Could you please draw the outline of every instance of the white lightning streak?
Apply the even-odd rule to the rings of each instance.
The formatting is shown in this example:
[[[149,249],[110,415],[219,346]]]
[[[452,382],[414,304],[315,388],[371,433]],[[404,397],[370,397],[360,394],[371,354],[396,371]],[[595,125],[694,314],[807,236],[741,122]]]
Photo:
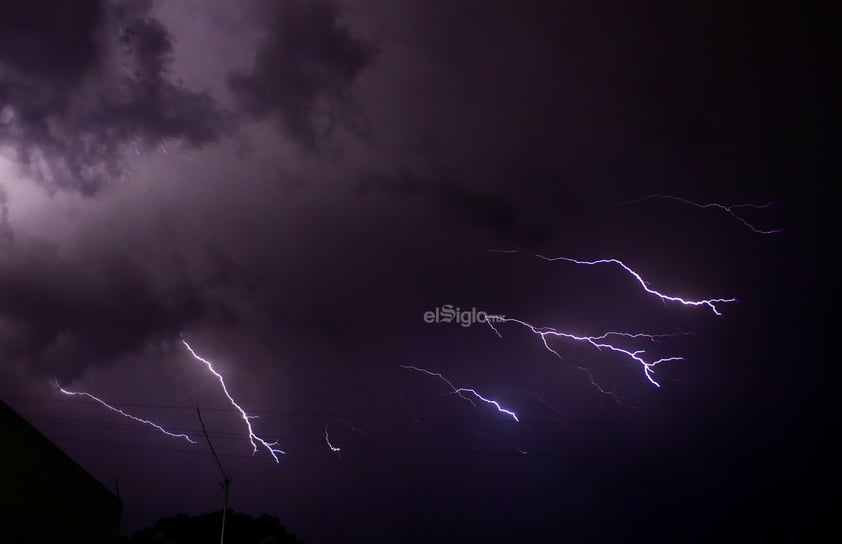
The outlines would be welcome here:
[[[681,357],[667,357],[647,362],[642,356],[646,350],[630,351],[614,345],[605,341],[608,335],[617,335],[633,337],[657,337],[657,335],[633,334],[611,332],[596,336],[583,336],[559,331],[550,327],[539,328],[524,321],[512,318],[502,318],[497,323],[515,323],[526,327],[534,334],[539,336],[546,349],[560,359],[560,354],[549,346],[547,337],[558,337],[579,342],[587,342],[599,350],[606,349],[620,354],[636,362],[643,368],[644,374],[648,381],[659,388],[661,386],[654,378],[654,367],[662,363],[685,359]],[[490,321],[486,322],[498,336],[503,337],[494,325]]]
[[[457,388],[446,378],[442,374],[434,372],[415,366],[401,364],[401,368],[413,370],[432,376],[437,377],[446,383],[452,390],[456,394],[469,402],[474,406],[477,406],[471,399],[463,395],[463,393],[470,393],[479,400],[495,407],[498,412],[506,414],[511,417],[514,421],[519,422],[516,413],[501,406],[497,401],[486,398],[479,393],[474,389],[461,387]]]
[[[216,377],[220,384],[224,393],[230,402],[240,414],[248,430],[249,441],[253,448],[253,454],[256,454],[258,450],[258,443],[266,449],[277,463],[279,462],[278,454],[286,454],[286,452],[273,447],[279,442],[268,442],[258,436],[254,431],[250,420],[258,417],[248,415],[245,411],[233,398],[228,390],[223,377],[214,368],[212,363],[206,359],[198,355],[188,343],[187,341],[182,338],[182,342],[187,349],[194,358],[206,365],[210,372]]]
[[[662,293],[649,287],[649,284],[644,280],[640,274],[618,259],[613,258],[592,260],[592,261],[579,260],[566,257],[548,257],[537,253],[535,257],[551,262],[562,261],[582,265],[589,265],[612,264],[621,268],[635,279],[640,284],[644,291],[659,298],[663,301],[675,302],[687,306],[708,306],[714,314],[718,316],[722,315],[716,305],[723,303],[732,303],[737,302],[736,298],[726,298],[704,299],[698,300],[686,299],[676,296]]]
[[[153,427],[164,434],[176,438],[182,438],[195,445],[197,442],[191,439],[188,435],[179,433],[173,433],[165,429],[159,425],[151,421],[140,418],[125,412],[109,404],[90,393],[69,391],[61,387],[57,380],[55,384],[59,391],[66,395],[73,396],[83,396],[92,400],[98,403],[112,411],[137,422]]]
[[[328,424],[326,424],[325,427],[325,440],[328,446],[331,451],[337,453],[341,452],[341,448],[333,446],[331,442],[330,441],[328,429]]]
[[[324,429],[325,433],[325,441],[330,450],[335,453],[339,454],[341,459],[341,448],[333,445],[330,440],[328,427],[329,428],[330,420],[325,425]],[[348,427],[351,431],[363,434],[362,430],[361,430],[350,423],[346,420],[338,418],[335,418],[335,421],[342,423]]]

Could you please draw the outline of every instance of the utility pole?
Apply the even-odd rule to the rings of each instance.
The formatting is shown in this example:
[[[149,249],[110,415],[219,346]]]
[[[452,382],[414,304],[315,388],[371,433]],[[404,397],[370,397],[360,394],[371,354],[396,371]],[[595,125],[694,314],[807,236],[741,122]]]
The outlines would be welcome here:
[[[203,421],[199,407],[197,405],[197,414],[205,437],[223,478],[222,484],[224,493],[224,506],[222,514],[222,519],[220,539],[220,544],[224,544],[225,527],[228,507],[229,497],[230,479],[224,470],[220,460],[212,444]]]

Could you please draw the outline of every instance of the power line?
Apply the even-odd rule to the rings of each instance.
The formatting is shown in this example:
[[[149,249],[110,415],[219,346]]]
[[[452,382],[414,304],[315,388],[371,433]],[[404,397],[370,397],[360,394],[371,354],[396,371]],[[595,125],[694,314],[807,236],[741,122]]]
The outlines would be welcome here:
[[[226,494],[226,509],[227,507],[227,487],[230,480],[225,471],[214,448],[202,418],[200,409],[197,405],[196,410],[201,425],[202,431],[204,435],[209,446],[211,452],[223,477],[223,481],[225,482]],[[224,528],[224,522],[223,525]]]
[[[385,443],[366,442],[355,444],[355,450],[361,452],[377,452],[385,454],[390,458],[394,458],[394,454],[398,452],[423,455],[432,454],[450,456],[484,456],[505,458],[536,459],[577,460],[615,459],[619,458],[632,459],[636,462],[643,460],[657,462],[678,457],[707,459],[720,457],[753,459],[764,458],[776,458],[772,452],[723,452],[719,455],[710,451],[678,451],[668,450],[654,455],[651,451],[632,452],[606,448],[596,452],[592,451],[577,453],[531,450],[524,454],[514,449],[463,448],[389,444]],[[204,451],[187,446],[182,449],[169,448],[81,438],[74,436],[63,436],[60,441],[67,441],[136,449],[186,454],[209,455],[211,451]],[[311,455],[298,455],[302,450],[288,452],[288,459],[297,461],[304,459],[316,459]],[[255,458],[255,455],[223,452],[218,452],[219,457]],[[314,442],[307,447],[325,453],[319,460],[329,457],[324,445]]]
[[[406,421],[404,416],[377,414],[351,414],[347,413],[295,410],[257,410],[249,409],[249,413],[294,417],[327,419],[340,418],[363,420]],[[521,423],[555,423],[571,425],[623,425],[625,421],[589,420],[575,420],[539,418],[521,418]],[[492,415],[486,416],[481,415],[471,416],[441,416],[417,415],[417,419],[424,421],[447,421],[470,422],[480,421],[499,422],[499,418]],[[118,407],[181,410],[196,410],[191,406],[162,404],[112,402],[111,404]],[[95,402],[85,400],[30,397],[13,397],[8,397],[24,400],[54,402],[71,402],[82,405],[96,405]],[[205,412],[238,413],[234,408],[203,408]]]

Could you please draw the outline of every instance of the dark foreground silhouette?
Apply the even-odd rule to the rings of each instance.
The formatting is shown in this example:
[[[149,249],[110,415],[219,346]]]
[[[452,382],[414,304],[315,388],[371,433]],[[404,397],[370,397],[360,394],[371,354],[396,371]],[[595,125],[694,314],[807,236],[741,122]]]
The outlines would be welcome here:
[[[125,537],[119,542],[126,544],[202,544],[219,542],[222,517],[222,510],[193,516],[182,514],[161,519],[152,526],[141,530],[131,537]],[[265,514],[259,517],[236,512],[229,509],[227,513],[224,544],[302,544],[300,540],[286,530],[277,518]]]

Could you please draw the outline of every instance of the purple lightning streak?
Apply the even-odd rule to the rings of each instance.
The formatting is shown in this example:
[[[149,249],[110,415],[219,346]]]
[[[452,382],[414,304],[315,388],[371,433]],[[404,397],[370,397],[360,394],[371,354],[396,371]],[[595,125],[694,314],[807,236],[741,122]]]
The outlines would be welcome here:
[[[470,398],[465,396],[446,378],[442,374],[433,372],[417,367],[410,365],[401,365],[400,364],[401,368],[414,370],[420,372],[425,373],[432,376],[437,377],[442,380],[451,388],[452,392],[456,394],[460,397],[468,402],[474,407],[476,407],[475,402]]]
[[[479,393],[475,389],[469,388],[457,388],[446,378],[442,374],[434,372],[418,367],[410,365],[405,365],[401,364],[400,367],[406,369],[417,371],[440,379],[446,383],[452,390],[456,394],[469,402],[475,407],[476,405],[472,400],[464,395],[464,393],[469,393],[479,400],[495,407],[499,413],[503,413],[511,417],[515,422],[520,422],[515,412],[502,407],[497,401],[486,398]]]
[[[537,253],[536,257],[550,262],[561,261],[582,265],[614,264],[622,268],[638,282],[646,292],[659,298],[664,301],[676,302],[686,306],[708,306],[715,315],[722,316],[721,312],[717,309],[716,304],[727,303],[733,303],[737,301],[735,298],[725,298],[694,300],[686,299],[679,297],[665,294],[650,288],[646,281],[635,271],[618,259],[602,259],[591,261],[578,260],[566,257],[547,257]]]
[[[159,425],[151,421],[143,419],[127,413],[109,404],[97,397],[87,392],[76,392],[67,390],[61,387],[57,380],[55,384],[59,391],[68,396],[83,396],[92,400],[98,403],[112,411],[132,420],[153,427],[165,435],[176,438],[182,438],[193,444],[198,443],[185,434],[175,433],[168,431]]]
[[[258,443],[264,447],[274,459],[276,463],[280,463],[277,454],[286,454],[286,452],[273,447],[279,442],[268,442],[258,436],[254,431],[250,420],[259,417],[248,415],[245,411],[233,398],[228,390],[223,377],[214,368],[211,362],[197,354],[184,338],[182,342],[193,357],[207,366],[208,370],[216,377],[220,384],[224,393],[232,405],[240,414],[248,430],[249,441],[253,448],[253,455],[257,453],[258,449]]]
[[[726,303],[732,303],[737,302],[737,298],[726,298],[706,299],[698,300],[686,299],[676,296],[662,293],[649,287],[649,284],[644,280],[640,274],[618,259],[613,258],[588,261],[575,259],[567,257],[549,257],[539,254],[533,255],[540,259],[550,262],[562,261],[580,265],[589,265],[612,264],[618,266],[624,270],[636,280],[646,292],[659,298],[665,302],[675,302],[687,306],[708,306],[714,314],[718,316],[722,315],[716,305]],[[498,251],[491,250],[495,252],[513,253],[513,251]]]
[[[603,395],[609,397],[617,403],[618,405],[622,406],[624,405],[619,396],[615,393],[602,387],[598,382],[596,382],[590,370],[586,368],[581,366],[577,366],[576,369],[584,373],[588,377],[591,384],[598,391]]]
[[[756,209],[764,209],[773,206],[776,202],[770,202],[762,204],[748,203],[735,204],[727,205],[719,203],[708,203],[704,204],[696,202],[680,197],[672,195],[653,194],[634,201],[627,202],[624,204],[636,204],[655,199],[666,200],[670,200],[693,206],[700,209],[706,209],[713,208],[721,210],[725,212],[755,233],[768,235],[781,233],[785,230],[781,228],[768,230],[760,229],[738,214],[734,210],[747,208]]]
[[[659,337],[664,335],[652,335],[641,333],[626,333],[610,332],[597,336],[582,336],[564,332],[548,327],[540,328],[518,319],[501,317],[496,323],[515,323],[527,328],[534,334],[540,337],[546,349],[560,359],[562,359],[561,355],[548,344],[548,337],[556,337],[579,342],[589,343],[600,351],[604,349],[618,353],[635,362],[641,366],[648,381],[657,387],[661,386],[654,378],[654,367],[665,362],[682,360],[685,358],[676,356],[663,358],[652,361],[646,361],[642,356],[646,350],[629,351],[605,340],[610,336],[614,335],[633,338],[646,338],[650,339]],[[501,338],[501,334],[491,321],[486,321],[490,328]]]
[[[611,336],[616,336],[633,339],[644,338],[657,343],[660,339],[667,338],[672,338],[682,336],[695,336],[695,333],[691,332],[662,333],[660,334],[638,333],[630,333],[610,331],[598,336],[591,337],[594,339],[605,339]]]

